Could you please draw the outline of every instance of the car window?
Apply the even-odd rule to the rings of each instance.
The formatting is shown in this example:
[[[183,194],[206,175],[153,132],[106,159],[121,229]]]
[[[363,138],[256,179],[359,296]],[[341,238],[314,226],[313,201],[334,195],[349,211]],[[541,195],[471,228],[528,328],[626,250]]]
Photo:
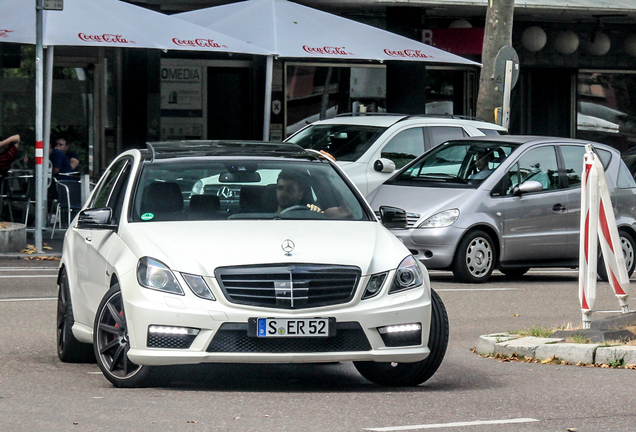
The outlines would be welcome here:
[[[567,188],[578,187],[581,185],[582,172],[583,168],[583,163],[585,152],[585,147],[583,146],[562,145],[560,148],[564,161],[567,180]]]
[[[528,180],[535,180],[542,184],[544,190],[553,190],[559,188],[559,178],[557,160],[554,146],[544,146],[529,150],[512,166],[506,175],[506,194],[510,195],[514,187]]]
[[[444,142],[453,139],[463,138],[469,136],[466,132],[462,127],[442,126],[431,126],[427,128],[429,135],[429,149],[435,147]]]
[[[420,127],[415,127],[400,132],[385,145],[381,152],[381,157],[389,159],[393,161],[397,168],[402,168],[409,162],[424,152],[424,144],[423,129]]]
[[[390,182],[395,184],[399,183],[420,184],[427,182],[439,184],[478,186],[517,148],[516,144],[482,142],[451,141],[442,144],[423,155],[393,178]]]
[[[197,220],[274,219],[341,219],[370,220],[369,216],[356,195],[333,167],[327,163],[292,161],[286,160],[216,159],[194,159],[162,160],[144,164],[133,206],[133,221],[138,222]]]
[[[327,152],[340,161],[355,161],[363,155],[387,128],[381,127],[353,125],[331,124],[325,124],[321,125],[312,125],[300,131],[285,141],[294,143],[304,148]]]
[[[113,164],[107,172],[103,175],[101,180],[97,186],[89,204],[89,208],[101,208],[108,207],[115,186],[122,173],[130,163],[129,158],[123,158]]]
[[[636,182],[633,177],[630,171],[624,162],[621,160],[619,164],[619,170],[617,180],[617,187],[622,189],[627,188],[632,188],[636,187]]]

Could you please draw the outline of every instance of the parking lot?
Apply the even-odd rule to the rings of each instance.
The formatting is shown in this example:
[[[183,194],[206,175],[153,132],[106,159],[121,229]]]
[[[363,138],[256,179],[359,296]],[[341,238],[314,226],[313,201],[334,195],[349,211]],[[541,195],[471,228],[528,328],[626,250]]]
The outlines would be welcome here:
[[[96,364],[63,364],[57,359],[55,343],[55,261],[0,260],[0,401],[0,431],[114,430],[155,431],[365,431],[431,430],[486,431],[563,431],[630,430],[635,416],[628,409],[635,399],[627,389],[636,384],[636,372],[624,369],[609,369],[499,361],[478,356],[470,351],[481,334],[543,326],[580,325],[580,313],[577,296],[577,272],[569,270],[532,271],[520,281],[512,281],[497,273],[487,285],[457,284],[448,272],[431,272],[432,284],[447,305],[452,336],[445,360],[436,375],[422,386],[411,388],[382,388],[363,379],[349,363],[282,365],[205,365],[174,368],[169,372],[173,382],[165,387],[129,390],[114,388],[102,375]],[[606,283],[599,284],[595,319],[617,312],[618,305]]]

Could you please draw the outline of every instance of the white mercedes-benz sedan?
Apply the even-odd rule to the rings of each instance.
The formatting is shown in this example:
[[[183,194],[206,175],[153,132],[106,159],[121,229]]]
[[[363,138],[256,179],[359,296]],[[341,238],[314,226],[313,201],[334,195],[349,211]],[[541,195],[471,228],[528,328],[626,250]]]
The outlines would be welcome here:
[[[161,377],[161,366],[210,362],[275,363],[352,361],[365,378],[382,385],[417,385],[429,379],[441,364],[448,342],[448,318],[442,301],[430,286],[427,270],[385,227],[406,226],[406,214],[400,209],[385,207],[380,210],[380,223],[362,196],[335,163],[316,152],[307,151],[294,144],[254,142],[186,141],[148,144],[147,149],[126,151],[113,161],[66,232],[58,280],[57,342],[59,358],[65,362],[84,362],[94,356],[105,377],[116,387],[136,387],[150,385]]]

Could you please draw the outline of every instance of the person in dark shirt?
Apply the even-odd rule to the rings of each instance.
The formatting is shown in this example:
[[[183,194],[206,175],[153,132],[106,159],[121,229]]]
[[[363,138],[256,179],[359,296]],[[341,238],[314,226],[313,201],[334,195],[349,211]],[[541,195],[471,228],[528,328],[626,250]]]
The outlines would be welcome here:
[[[70,173],[75,172],[67,158],[61,150],[57,148],[50,148],[49,159],[51,163],[53,176],[57,178],[61,174],[66,174]]]
[[[70,150],[70,146],[64,136],[58,136],[55,141],[55,147],[61,151],[65,155],[69,162],[73,170],[76,171],[79,165],[79,159],[78,155],[74,151]]]

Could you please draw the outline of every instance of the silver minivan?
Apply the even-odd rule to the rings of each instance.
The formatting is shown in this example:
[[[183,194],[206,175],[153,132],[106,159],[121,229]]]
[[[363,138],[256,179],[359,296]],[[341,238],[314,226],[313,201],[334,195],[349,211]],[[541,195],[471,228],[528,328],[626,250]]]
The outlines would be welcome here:
[[[604,165],[629,276],[634,272],[636,243],[636,183],[617,150],[607,145],[563,138],[523,136],[487,136],[448,141],[417,158],[394,175],[367,198],[377,213],[382,205],[406,210],[407,222],[405,228],[391,228],[393,232],[427,268],[452,270],[458,280],[469,283],[486,282],[495,268],[512,277],[520,277],[532,267],[578,267],[581,179],[585,144],[591,144]],[[606,280],[604,264],[599,260],[599,275]]]

